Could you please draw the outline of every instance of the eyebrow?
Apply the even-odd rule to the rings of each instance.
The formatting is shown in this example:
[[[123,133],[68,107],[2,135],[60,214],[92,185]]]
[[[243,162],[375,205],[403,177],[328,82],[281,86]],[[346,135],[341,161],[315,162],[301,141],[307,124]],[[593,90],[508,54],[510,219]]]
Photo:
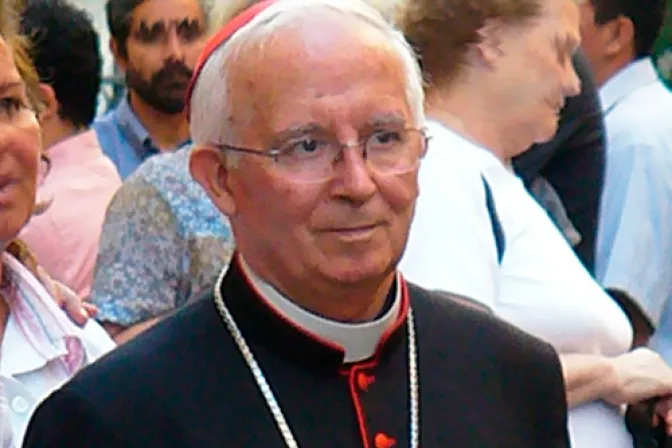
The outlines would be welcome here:
[[[305,124],[293,125],[277,133],[272,142],[277,145],[286,141],[292,138],[301,137],[311,133],[322,132],[327,132],[324,126],[316,122],[310,122]],[[365,122],[362,128],[368,131],[380,127],[389,126],[402,127],[406,124],[406,120],[402,114],[391,112],[375,116]]]
[[[8,81],[0,82],[0,94],[4,94],[8,91],[15,89],[22,88],[24,87],[24,82],[20,80],[16,80],[14,81]]]
[[[138,28],[134,33],[136,35],[145,36],[150,35],[154,35],[165,31],[166,25],[164,21],[158,21],[153,23],[149,26],[144,20],[140,22]]]
[[[366,126],[372,128],[383,126],[387,126],[391,125],[400,127],[405,125],[407,121],[405,117],[401,113],[390,112],[375,116],[371,119],[366,122]]]
[[[178,33],[182,32],[186,30],[200,29],[201,25],[200,20],[196,18],[191,19],[186,17],[181,19],[173,19],[168,21],[160,20],[149,25],[146,21],[142,20],[139,22],[138,29],[134,31],[134,35],[141,35],[145,36],[150,35],[155,35],[161,33],[166,33],[164,32],[173,25]]]
[[[187,30],[185,31],[197,30],[201,28],[201,22],[197,19],[191,19],[185,18],[180,21],[176,20],[175,22],[175,26],[178,33]]]

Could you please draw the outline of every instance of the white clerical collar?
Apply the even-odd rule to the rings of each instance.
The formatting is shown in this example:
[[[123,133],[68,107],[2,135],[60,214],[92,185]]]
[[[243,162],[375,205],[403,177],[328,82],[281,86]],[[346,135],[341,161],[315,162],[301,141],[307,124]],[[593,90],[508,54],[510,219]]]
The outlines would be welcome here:
[[[362,361],[372,357],[384,333],[395,324],[401,307],[401,284],[398,274],[396,279],[397,285],[394,303],[384,315],[374,321],[361,323],[346,323],[330,320],[310,312],[299,306],[284,296],[272,286],[254,273],[240,256],[239,260],[241,269],[259,295],[282,316],[309,332],[343,348],[345,353],[344,362],[349,363]]]

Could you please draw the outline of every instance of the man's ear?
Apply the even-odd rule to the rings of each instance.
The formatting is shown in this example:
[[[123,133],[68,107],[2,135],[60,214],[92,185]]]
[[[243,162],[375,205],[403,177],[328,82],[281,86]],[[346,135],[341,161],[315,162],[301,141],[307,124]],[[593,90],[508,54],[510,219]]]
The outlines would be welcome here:
[[[605,38],[605,52],[608,57],[614,57],[622,54],[625,49],[635,52],[635,31],[633,22],[628,18],[624,16],[620,16],[613,20],[600,26],[600,32],[606,34]]]
[[[235,201],[230,186],[231,176],[230,178],[231,169],[227,165],[224,155],[220,149],[205,146],[192,149],[190,157],[189,166],[192,177],[197,181],[206,192],[212,201],[221,212],[230,217],[234,216],[237,211]]]
[[[44,123],[58,115],[59,105],[54,89],[50,85],[43,83],[39,83],[39,89],[40,101],[42,102],[43,108],[39,114],[38,119],[41,123]]]
[[[506,25],[495,19],[489,19],[477,32],[479,41],[472,46],[473,50],[472,57],[476,57],[480,63],[484,63],[485,65],[492,66],[495,62],[502,54],[502,42],[501,38],[504,26]]]
[[[109,38],[109,47],[110,51],[113,56],[114,60],[117,65],[123,72],[127,72],[127,58],[123,55],[127,54],[120,49],[119,43],[113,38]]]

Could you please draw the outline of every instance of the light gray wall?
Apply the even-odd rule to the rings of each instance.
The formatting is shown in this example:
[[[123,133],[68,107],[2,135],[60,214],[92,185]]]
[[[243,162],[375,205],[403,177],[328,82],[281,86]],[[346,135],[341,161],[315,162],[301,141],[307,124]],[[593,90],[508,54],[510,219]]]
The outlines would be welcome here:
[[[112,76],[114,63],[109,48],[109,34],[106,20],[105,9],[106,0],[70,0],[75,4],[89,12],[93,20],[100,37],[101,51],[103,58],[103,76],[106,77]],[[102,113],[106,107],[105,100],[105,92],[99,102],[99,112]],[[105,89],[107,93],[110,89]]]
[[[112,68],[113,64],[108,44],[109,38],[109,34],[106,21],[105,10],[105,0],[72,0],[73,3],[87,10],[91,15],[97,30],[100,36],[101,44],[101,50],[105,61],[104,72],[107,75],[112,73]]]

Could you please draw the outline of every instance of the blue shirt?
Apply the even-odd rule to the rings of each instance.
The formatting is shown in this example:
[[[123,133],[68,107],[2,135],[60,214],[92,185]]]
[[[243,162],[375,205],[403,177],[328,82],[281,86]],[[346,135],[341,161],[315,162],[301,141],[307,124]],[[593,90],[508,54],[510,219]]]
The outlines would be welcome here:
[[[651,345],[662,354],[668,362],[672,362],[672,248],[672,94],[658,77],[652,61],[648,58],[634,62],[615,75],[601,88],[600,92],[607,133],[607,164],[598,235],[596,259],[596,275],[604,287],[619,290],[628,294],[656,329]]]
[[[145,162],[124,183],[113,199],[108,209],[103,228],[90,300],[99,308],[98,320],[128,326],[164,315],[186,304],[212,286],[218,273],[230,261],[234,245],[228,219],[215,207],[199,184],[191,177],[188,166],[191,147],[186,147],[176,152],[158,155]]]
[[[151,137],[132,109],[126,96],[119,103],[116,108],[94,121],[92,126],[95,130],[104,153],[113,161],[122,179],[126,178],[137,169],[140,164],[150,157],[161,152],[152,141]]]

